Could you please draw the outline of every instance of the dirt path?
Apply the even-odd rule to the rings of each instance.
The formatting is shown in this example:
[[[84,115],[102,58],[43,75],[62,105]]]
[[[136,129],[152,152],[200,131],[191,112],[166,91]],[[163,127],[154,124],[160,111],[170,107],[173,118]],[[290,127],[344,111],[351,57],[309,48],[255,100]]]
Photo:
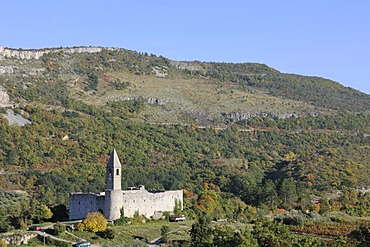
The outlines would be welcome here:
[[[55,240],[69,243],[75,243],[73,242],[68,240],[62,239],[52,235],[45,233],[47,232],[40,231],[36,231],[37,234],[45,238],[48,237]]]
[[[87,241],[85,240],[80,238],[73,234],[68,232],[69,231],[65,231],[65,233],[74,237],[79,240],[77,241],[72,241],[63,239],[46,233],[42,231],[35,231],[37,234],[45,238],[48,237],[55,240],[72,244],[82,241]],[[95,244],[91,244],[91,247],[102,247],[99,245]]]

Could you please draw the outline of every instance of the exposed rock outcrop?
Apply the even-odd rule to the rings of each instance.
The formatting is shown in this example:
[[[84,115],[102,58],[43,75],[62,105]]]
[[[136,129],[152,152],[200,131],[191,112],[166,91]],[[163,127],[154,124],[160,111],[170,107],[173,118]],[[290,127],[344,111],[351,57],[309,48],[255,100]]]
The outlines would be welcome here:
[[[175,61],[171,61],[170,64],[180,70],[187,70],[194,71],[198,71],[202,70],[202,67],[200,65],[193,62],[189,62]]]
[[[33,238],[37,236],[37,234],[35,233],[26,233],[28,234],[23,234],[6,236],[3,240],[4,240],[6,244],[13,245],[19,245],[24,244],[24,245],[28,244],[28,241]]]
[[[14,69],[18,68],[15,66],[0,66],[0,74],[10,74],[14,73]]]
[[[159,105],[164,105],[165,103],[165,101],[161,99],[157,98],[153,98],[149,97],[147,100],[148,104]]]
[[[10,99],[8,94],[6,90],[0,85],[0,107],[5,107],[11,105]]]
[[[25,118],[21,115],[17,114],[12,110],[8,109],[7,112],[2,114],[4,118],[8,119],[9,125],[16,125],[23,126],[29,124],[31,124],[31,121]]]
[[[168,73],[167,74],[167,69],[169,68],[156,66],[152,68],[154,73],[156,77],[159,77],[163,78],[167,77]]]
[[[147,97],[131,95],[121,95],[117,96],[108,98],[109,100],[120,101],[137,100],[146,100],[148,104],[155,105],[162,105],[166,104],[166,101],[162,99],[157,98]]]
[[[304,117],[308,116],[311,117],[315,117],[319,115],[316,113],[292,113],[272,112],[266,113],[262,112],[258,113],[259,112],[232,112],[230,113],[224,113],[223,115],[226,121],[229,122],[239,122],[243,120],[248,120],[252,118],[259,117],[264,117],[262,118],[269,117],[275,119],[280,119],[293,118]]]
[[[82,47],[62,48],[46,49],[32,50],[12,49],[8,48],[0,47],[0,60],[8,58],[23,59],[38,59],[44,55],[45,54],[53,52],[60,52],[60,51],[73,54],[74,53],[94,53],[101,52],[103,49],[102,47]],[[105,49],[112,50],[115,48],[104,48]]]

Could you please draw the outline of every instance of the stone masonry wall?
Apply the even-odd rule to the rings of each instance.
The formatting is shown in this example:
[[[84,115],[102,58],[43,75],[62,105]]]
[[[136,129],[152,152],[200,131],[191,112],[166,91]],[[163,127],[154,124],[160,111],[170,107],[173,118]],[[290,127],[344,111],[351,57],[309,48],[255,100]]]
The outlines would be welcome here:
[[[152,193],[145,190],[137,190],[135,191],[123,191],[123,203],[124,213],[126,217],[131,217],[134,215],[135,211],[139,211],[139,215],[144,215],[148,218],[154,215],[155,211],[168,211],[173,212],[175,205],[175,200],[179,200],[183,206],[183,191],[181,190]]]
[[[108,196],[99,194],[89,193],[75,193],[70,195],[70,200],[69,219],[71,220],[84,218],[88,212],[103,211],[103,213],[108,220],[115,220],[119,218],[120,214],[120,209],[124,208],[125,217],[133,217],[136,211],[138,211],[140,215],[145,215],[145,217],[149,218],[155,214],[155,212],[162,212],[166,211],[173,212],[175,205],[175,200],[179,200],[183,206],[183,191],[181,190],[158,192],[149,192],[145,190],[136,190],[114,191],[120,193],[120,197],[109,198],[113,196],[113,195]],[[120,199],[120,202],[116,201]]]
[[[104,210],[104,208],[105,196],[103,195],[91,193],[76,193],[70,195],[69,215],[69,219],[71,220],[78,219],[82,219],[90,212],[95,212],[100,210]]]

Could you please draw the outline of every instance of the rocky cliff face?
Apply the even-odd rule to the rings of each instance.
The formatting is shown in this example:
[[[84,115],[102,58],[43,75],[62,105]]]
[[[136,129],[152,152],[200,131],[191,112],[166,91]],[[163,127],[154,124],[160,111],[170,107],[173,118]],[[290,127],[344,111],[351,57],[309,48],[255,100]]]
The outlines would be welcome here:
[[[0,106],[6,106],[10,105],[10,100],[9,95],[8,95],[6,90],[0,85]]]
[[[14,66],[0,66],[0,74],[10,74],[14,73],[14,69],[17,67]]]
[[[102,51],[103,48],[97,47],[84,47],[62,48],[49,49],[31,50],[25,50],[17,49],[19,50],[8,48],[0,47],[0,60],[8,58],[23,59],[38,59],[45,54],[53,52],[60,52],[60,51],[68,53],[96,53]],[[113,48],[105,48],[103,49],[115,49]]]
[[[262,112],[233,112],[229,113],[224,113],[223,115],[226,121],[230,123],[231,122],[239,122],[243,120],[248,120],[252,118],[259,117],[270,117],[274,119],[298,118],[301,117],[316,117],[320,114],[318,113],[297,113],[277,112],[270,112],[266,113]]]

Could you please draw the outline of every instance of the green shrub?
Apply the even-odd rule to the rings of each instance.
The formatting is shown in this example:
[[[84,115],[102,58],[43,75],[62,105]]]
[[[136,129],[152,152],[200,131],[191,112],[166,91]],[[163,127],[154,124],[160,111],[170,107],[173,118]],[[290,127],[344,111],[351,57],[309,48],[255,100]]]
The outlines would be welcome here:
[[[104,231],[102,231],[96,232],[96,235],[102,238],[107,239],[114,239],[115,235],[115,233],[113,229],[112,228],[108,228]]]
[[[281,222],[286,225],[291,225],[300,226],[304,225],[304,224],[307,219],[307,217],[300,212],[296,212],[298,213],[289,213],[275,216],[274,221],[277,222]]]
[[[55,223],[57,224],[54,224],[53,228],[55,235],[58,235],[66,231],[66,225],[59,222]]]

